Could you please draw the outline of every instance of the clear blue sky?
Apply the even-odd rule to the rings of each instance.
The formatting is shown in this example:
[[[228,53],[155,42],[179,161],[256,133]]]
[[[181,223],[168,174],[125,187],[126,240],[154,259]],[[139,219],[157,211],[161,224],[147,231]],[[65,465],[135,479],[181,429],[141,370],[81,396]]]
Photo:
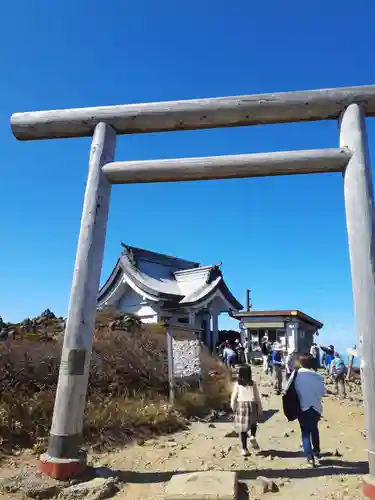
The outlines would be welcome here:
[[[188,2],[140,0],[76,1],[21,0],[2,4],[1,32],[0,119],[1,202],[0,315],[10,322],[36,315],[48,307],[60,315],[66,315],[87,171],[89,139],[60,140],[20,143],[10,133],[9,119],[11,112],[268,92],[368,84],[375,83],[374,48],[374,0],[342,0],[305,2],[192,0]],[[298,308],[324,322],[323,341],[331,340],[342,349],[355,341],[352,297],[341,176],[327,175],[114,187],[102,279],[106,278],[120,253],[120,241],[209,264],[223,261],[224,277],[235,295],[244,303],[245,287],[252,287],[254,308]],[[257,152],[337,146],[338,138],[336,122],[315,123],[128,136],[119,137],[116,159],[141,159]],[[375,120],[367,120],[371,152],[375,156]],[[220,324],[228,327],[229,319]]]

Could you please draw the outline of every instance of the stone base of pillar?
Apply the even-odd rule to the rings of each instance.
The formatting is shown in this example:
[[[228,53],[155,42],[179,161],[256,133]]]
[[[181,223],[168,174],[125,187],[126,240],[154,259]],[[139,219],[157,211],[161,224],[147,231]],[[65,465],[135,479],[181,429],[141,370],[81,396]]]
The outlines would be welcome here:
[[[41,455],[39,463],[39,471],[49,476],[59,480],[65,480],[77,477],[82,475],[85,471],[87,466],[87,462],[86,455],[82,453],[82,457],[75,459],[60,458],[56,458],[52,457],[46,453]]]
[[[363,491],[364,497],[371,500],[375,500],[375,477],[373,476],[367,475],[363,477],[363,485],[362,489]]]

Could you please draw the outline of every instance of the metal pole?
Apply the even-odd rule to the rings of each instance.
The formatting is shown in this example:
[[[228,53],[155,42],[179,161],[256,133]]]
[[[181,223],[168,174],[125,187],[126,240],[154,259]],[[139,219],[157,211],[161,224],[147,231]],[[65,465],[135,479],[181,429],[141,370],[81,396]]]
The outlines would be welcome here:
[[[59,478],[70,477],[81,471],[84,466],[80,450],[80,445],[90,364],[97,303],[97,295],[99,287],[105,242],[106,229],[109,210],[111,187],[102,172],[102,165],[113,160],[116,141],[116,133],[112,128],[104,123],[99,123],[95,129],[90,153],[88,179],[85,192],[83,210],[67,320],[61,359],[60,369],[52,423],[47,454],[41,456],[41,469],[48,474]]]
[[[172,331],[169,326],[167,329],[167,341],[168,363],[168,374],[169,388],[169,392],[170,404],[174,406],[175,398],[175,391],[174,370],[173,347],[173,336]]]
[[[373,210],[373,190],[364,110],[362,106],[357,104],[351,104],[342,114],[340,126],[340,144],[349,147],[353,153],[344,174],[344,189],[349,247],[357,334],[361,361],[361,371],[365,410],[365,419],[368,441],[368,453],[370,476],[375,479],[375,334],[375,277],[374,273],[375,249],[374,215]]]
[[[246,292],[246,311],[249,312],[250,312],[250,289],[247,289]]]

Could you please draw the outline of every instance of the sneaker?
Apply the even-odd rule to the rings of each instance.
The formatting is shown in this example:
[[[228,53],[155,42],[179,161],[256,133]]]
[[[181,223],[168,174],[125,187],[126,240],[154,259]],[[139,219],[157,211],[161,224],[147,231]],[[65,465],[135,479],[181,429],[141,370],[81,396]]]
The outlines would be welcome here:
[[[254,450],[259,450],[260,448],[258,443],[255,437],[256,436],[251,436],[250,438],[250,442]]]
[[[311,468],[315,468],[316,467],[315,460],[313,459],[307,459],[307,463],[306,461],[307,467]]]
[[[241,452],[241,456],[246,457],[247,457],[251,454],[250,453],[247,449],[242,449]]]

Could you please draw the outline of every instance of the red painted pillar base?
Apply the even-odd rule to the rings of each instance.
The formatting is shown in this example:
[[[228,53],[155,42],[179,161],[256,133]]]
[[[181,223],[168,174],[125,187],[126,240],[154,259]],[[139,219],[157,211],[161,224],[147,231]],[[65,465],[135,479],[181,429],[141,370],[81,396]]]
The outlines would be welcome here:
[[[375,477],[373,476],[367,475],[363,477],[363,493],[366,499],[375,500]]]
[[[47,453],[40,456],[39,471],[49,476],[59,480],[64,480],[73,478],[81,475],[85,472],[87,465],[86,456],[83,454],[81,458],[75,459],[63,459],[51,457]]]

